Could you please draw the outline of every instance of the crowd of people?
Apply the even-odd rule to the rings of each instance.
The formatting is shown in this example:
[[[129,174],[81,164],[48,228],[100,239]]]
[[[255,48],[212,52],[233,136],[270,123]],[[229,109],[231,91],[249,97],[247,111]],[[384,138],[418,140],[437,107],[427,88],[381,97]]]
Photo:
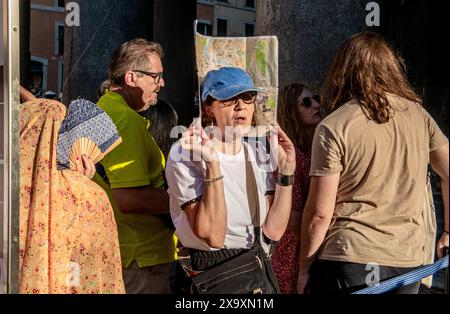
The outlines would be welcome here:
[[[57,134],[66,113],[64,105],[52,100],[36,99],[23,89],[20,110],[20,293],[116,293],[197,294],[220,293],[346,294],[367,287],[367,264],[379,264],[381,281],[424,266],[426,194],[427,173],[429,163],[440,178],[444,208],[444,234],[438,235],[437,256],[443,257],[448,246],[448,206],[449,148],[447,139],[408,82],[403,61],[379,34],[365,32],[350,37],[337,52],[320,95],[304,83],[291,84],[281,89],[277,110],[277,125],[268,126],[266,138],[249,136],[255,124],[256,97],[260,92],[247,72],[237,67],[223,67],[209,72],[201,84],[200,95],[202,115],[176,140],[170,134],[179,117],[171,105],[157,98],[165,83],[163,72],[163,50],[160,44],[137,38],[121,45],[112,56],[108,78],[98,90],[98,105],[113,121],[123,141],[96,165],[87,156],[79,156],[75,169],[57,169],[56,164]],[[418,293],[419,283],[396,289],[392,293]]]

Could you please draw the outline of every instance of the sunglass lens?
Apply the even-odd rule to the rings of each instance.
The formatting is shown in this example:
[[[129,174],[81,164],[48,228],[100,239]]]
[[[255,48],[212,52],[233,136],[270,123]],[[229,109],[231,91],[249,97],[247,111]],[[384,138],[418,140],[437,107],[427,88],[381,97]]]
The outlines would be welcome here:
[[[246,94],[242,94],[240,98],[244,101],[244,103],[248,104],[253,102],[254,100],[254,94],[250,93],[244,93]]]
[[[311,99],[310,97],[307,97],[303,98],[303,104],[306,108],[310,108],[312,104]]]

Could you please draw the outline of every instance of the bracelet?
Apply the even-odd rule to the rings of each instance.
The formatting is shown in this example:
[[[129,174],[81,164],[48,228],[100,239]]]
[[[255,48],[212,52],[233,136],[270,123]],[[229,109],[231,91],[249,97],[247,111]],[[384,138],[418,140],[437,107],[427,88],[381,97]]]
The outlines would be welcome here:
[[[449,234],[449,231],[444,230],[443,232],[447,234]]]
[[[295,183],[294,182],[295,175],[283,175],[279,173],[278,172],[276,183],[281,186],[286,187],[291,186]]]
[[[205,184],[211,184],[219,181],[225,178],[224,177],[222,174],[221,176],[216,178],[206,179],[204,181]]]
[[[185,203],[186,204],[181,205],[181,209],[183,209],[184,210],[187,206],[200,202],[202,198],[202,196],[200,196],[196,198]]]

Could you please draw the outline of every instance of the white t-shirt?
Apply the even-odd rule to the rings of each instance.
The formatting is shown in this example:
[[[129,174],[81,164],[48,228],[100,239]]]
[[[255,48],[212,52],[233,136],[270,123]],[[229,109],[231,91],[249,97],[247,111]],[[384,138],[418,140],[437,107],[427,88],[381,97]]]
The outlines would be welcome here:
[[[170,211],[173,222],[176,228],[176,234],[182,244],[186,247],[207,251],[215,251],[206,242],[195,235],[189,223],[187,216],[180,206],[203,195],[206,170],[204,163],[189,160],[189,152],[181,148],[178,142],[173,145],[169,155],[166,168],[166,176],[169,187],[170,205]],[[252,248],[254,240],[254,229],[248,203],[246,184],[246,172],[244,148],[236,155],[226,155],[218,152],[221,173],[224,177],[223,181],[228,220],[224,246],[227,249]],[[261,158],[256,158],[257,154],[261,154],[264,149],[261,145],[246,145],[249,149],[249,157],[252,163],[258,188],[260,208],[260,225],[264,222],[268,211],[265,198],[266,193],[275,190],[275,181],[272,173],[266,163],[261,162]]]

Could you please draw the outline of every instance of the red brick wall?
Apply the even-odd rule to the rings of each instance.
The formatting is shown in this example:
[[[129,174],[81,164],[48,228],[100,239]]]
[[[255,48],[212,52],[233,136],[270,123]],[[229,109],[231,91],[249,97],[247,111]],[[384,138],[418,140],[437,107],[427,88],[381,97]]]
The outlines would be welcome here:
[[[40,5],[44,5],[53,7],[55,4],[54,0],[31,0],[32,5],[33,4]]]
[[[55,21],[64,22],[65,18],[65,13],[50,12],[31,9],[30,32],[30,51],[32,56],[43,58],[48,60],[47,90],[51,90],[57,93],[58,91],[58,63],[59,57],[55,55],[55,46],[56,42],[55,37]],[[53,5],[53,0],[39,0],[41,1],[34,0],[33,3],[44,2],[48,5]]]
[[[197,19],[209,20],[209,21],[213,22],[214,20],[214,6],[201,4],[197,4]]]

